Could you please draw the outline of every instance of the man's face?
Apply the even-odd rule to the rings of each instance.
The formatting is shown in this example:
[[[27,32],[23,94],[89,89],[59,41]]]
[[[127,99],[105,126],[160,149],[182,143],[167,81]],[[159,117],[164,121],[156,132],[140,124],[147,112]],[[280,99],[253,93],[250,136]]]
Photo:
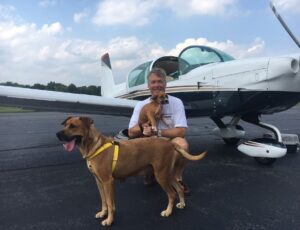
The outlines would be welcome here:
[[[166,82],[163,78],[159,77],[155,74],[151,74],[148,79],[148,87],[151,93],[152,97],[156,97],[160,91],[165,91],[166,83]]]

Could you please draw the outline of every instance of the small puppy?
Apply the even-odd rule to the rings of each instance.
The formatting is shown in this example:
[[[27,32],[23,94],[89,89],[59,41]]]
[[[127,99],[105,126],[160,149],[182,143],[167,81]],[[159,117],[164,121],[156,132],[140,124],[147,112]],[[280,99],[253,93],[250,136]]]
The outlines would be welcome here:
[[[155,137],[134,139],[117,143],[97,131],[93,124],[93,119],[86,117],[69,117],[63,122],[64,128],[56,134],[59,140],[65,142],[64,147],[66,151],[73,151],[77,145],[83,157],[87,162],[88,167],[90,171],[94,176],[98,187],[102,203],[101,205],[102,209],[96,214],[96,218],[105,218],[102,222],[102,226],[108,226],[112,224],[115,210],[114,191],[114,179],[124,179],[131,175],[135,175],[143,170],[147,167],[152,166],[156,180],[167,194],[168,198],[168,204],[166,209],[160,215],[166,217],[171,215],[177,194],[179,197],[179,202],[176,207],[182,209],[185,207],[183,187],[175,178],[175,174],[177,162],[185,158],[192,161],[201,160],[206,154],[206,152],[196,155],[191,155],[172,142]]]
[[[139,117],[138,123],[140,126],[144,126],[142,125],[147,124],[152,127],[153,132],[157,132],[157,121],[160,120],[161,120],[167,125],[165,121],[162,118],[162,113],[163,105],[168,103],[168,98],[165,92],[161,91],[162,92],[159,92],[158,96],[154,98],[151,98],[151,102],[145,105],[141,110]]]

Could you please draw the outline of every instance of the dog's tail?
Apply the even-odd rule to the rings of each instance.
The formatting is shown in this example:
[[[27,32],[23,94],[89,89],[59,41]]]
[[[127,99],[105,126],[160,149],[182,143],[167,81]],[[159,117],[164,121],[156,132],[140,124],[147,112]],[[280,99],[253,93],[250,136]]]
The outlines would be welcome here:
[[[183,149],[178,146],[179,145],[174,145],[177,152],[178,150],[179,154],[180,152],[182,156],[189,160],[193,161],[197,161],[202,159],[207,155],[207,151],[205,151],[200,154],[196,155],[192,155],[187,152]]]

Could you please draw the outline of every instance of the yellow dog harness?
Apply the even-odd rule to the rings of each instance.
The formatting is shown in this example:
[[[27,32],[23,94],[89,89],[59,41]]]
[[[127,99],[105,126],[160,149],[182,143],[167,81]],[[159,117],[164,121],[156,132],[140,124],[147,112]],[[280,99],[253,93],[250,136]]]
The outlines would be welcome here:
[[[107,143],[102,146],[91,155],[86,157],[86,160],[89,161],[93,158],[99,155],[105,150],[114,145],[114,152],[112,164],[112,172],[114,172],[118,158],[119,152],[119,147],[118,142],[116,142],[112,141],[112,142]]]

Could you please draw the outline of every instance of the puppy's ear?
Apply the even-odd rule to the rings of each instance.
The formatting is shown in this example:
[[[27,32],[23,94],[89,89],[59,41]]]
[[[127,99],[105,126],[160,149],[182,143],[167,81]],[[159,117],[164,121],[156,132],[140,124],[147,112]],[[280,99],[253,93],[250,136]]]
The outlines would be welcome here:
[[[87,128],[89,128],[94,122],[91,118],[87,117],[80,117],[80,119]]]
[[[69,116],[68,118],[64,120],[64,121],[60,124],[65,125],[67,121],[71,118],[73,117]]]

